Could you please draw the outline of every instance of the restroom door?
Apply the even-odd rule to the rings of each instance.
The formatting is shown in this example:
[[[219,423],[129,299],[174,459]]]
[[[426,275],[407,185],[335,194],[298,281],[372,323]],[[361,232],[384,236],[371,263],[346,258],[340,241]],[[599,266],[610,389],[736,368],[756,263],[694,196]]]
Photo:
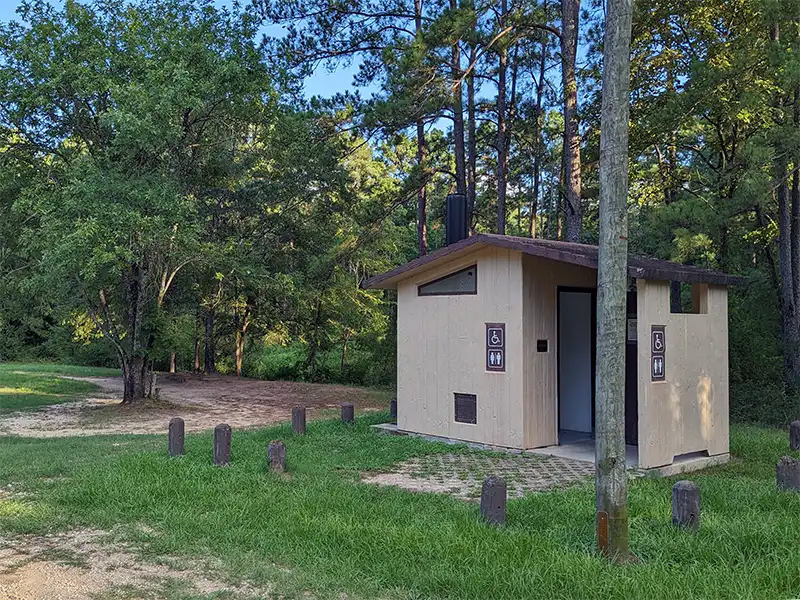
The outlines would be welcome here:
[[[558,288],[558,375],[559,429],[587,433],[592,433],[594,428],[594,357],[595,335],[595,293],[594,289]]]
[[[636,334],[637,320],[637,297],[635,291],[629,291],[627,295],[626,342],[626,360],[625,365],[626,369],[625,384],[625,429],[626,445],[638,445],[638,342]]]

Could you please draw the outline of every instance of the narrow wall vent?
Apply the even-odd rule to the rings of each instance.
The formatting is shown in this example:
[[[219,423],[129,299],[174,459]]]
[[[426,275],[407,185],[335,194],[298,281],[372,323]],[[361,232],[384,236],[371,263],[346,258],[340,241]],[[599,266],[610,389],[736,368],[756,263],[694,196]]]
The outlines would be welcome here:
[[[477,399],[476,395],[472,394],[454,393],[455,401],[455,421],[460,423],[477,424]]]

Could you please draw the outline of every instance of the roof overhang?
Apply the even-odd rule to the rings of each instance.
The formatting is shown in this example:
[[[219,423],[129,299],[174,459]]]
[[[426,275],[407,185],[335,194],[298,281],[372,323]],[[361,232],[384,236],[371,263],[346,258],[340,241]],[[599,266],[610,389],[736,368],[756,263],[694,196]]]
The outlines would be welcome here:
[[[365,280],[362,285],[365,289],[396,289],[399,282],[405,279],[434,266],[446,263],[489,246],[504,248],[525,254],[593,269],[598,268],[598,246],[558,241],[485,234],[477,234],[424,256],[420,257],[387,272]],[[628,275],[634,278],[720,285],[737,285],[744,282],[743,278],[719,272],[657,259],[642,258],[630,256],[628,260]]]

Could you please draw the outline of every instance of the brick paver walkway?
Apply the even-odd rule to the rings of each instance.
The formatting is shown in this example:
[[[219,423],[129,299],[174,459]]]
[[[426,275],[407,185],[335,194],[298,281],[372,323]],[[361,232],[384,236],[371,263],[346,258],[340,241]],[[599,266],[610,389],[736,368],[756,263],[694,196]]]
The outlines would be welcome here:
[[[501,477],[507,482],[509,498],[521,497],[528,493],[539,492],[555,488],[564,488],[585,482],[595,474],[593,463],[552,456],[533,454],[505,454],[467,453],[463,454],[437,454],[417,457],[398,464],[392,472],[366,476],[363,481],[379,485],[397,486],[414,491],[448,493],[460,498],[468,500],[479,498],[483,480],[490,475]]]

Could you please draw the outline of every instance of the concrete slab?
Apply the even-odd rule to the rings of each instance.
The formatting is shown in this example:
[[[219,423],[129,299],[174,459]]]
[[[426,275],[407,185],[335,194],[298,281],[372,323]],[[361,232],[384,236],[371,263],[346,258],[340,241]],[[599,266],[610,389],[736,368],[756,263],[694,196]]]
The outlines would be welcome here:
[[[594,463],[595,461],[595,446],[594,439],[589,439],[579,442],[552,446],[528,450],[524,452],[530,453],[554,456]],[[638,446],[626,445],[626,464],[628,469],[638,470]]]
[[[541,448],[523,450],[462,441],[449,438],[413,433],[400,430],[396,424],[390,423],[372,425],[377,430],[387,434],[402,435],[410,435],[431,441],[435,441],[450,444],[463,444],[474,449],[503,452],[516,455],[532,454],[548,456],[594,464],[595,458],[594,438],[587,434],[563,431],[559,433],[560,439],[569,443]],[[629,471],[633,476],[658,477],[668,477],[683,473],[695,471],[724,464],[730,460],[729,453],[711,456],[700,453],[676,457],[672,464],[650,469],[640,469],[638,462],[638,446],[626,445],[626,464]]]

